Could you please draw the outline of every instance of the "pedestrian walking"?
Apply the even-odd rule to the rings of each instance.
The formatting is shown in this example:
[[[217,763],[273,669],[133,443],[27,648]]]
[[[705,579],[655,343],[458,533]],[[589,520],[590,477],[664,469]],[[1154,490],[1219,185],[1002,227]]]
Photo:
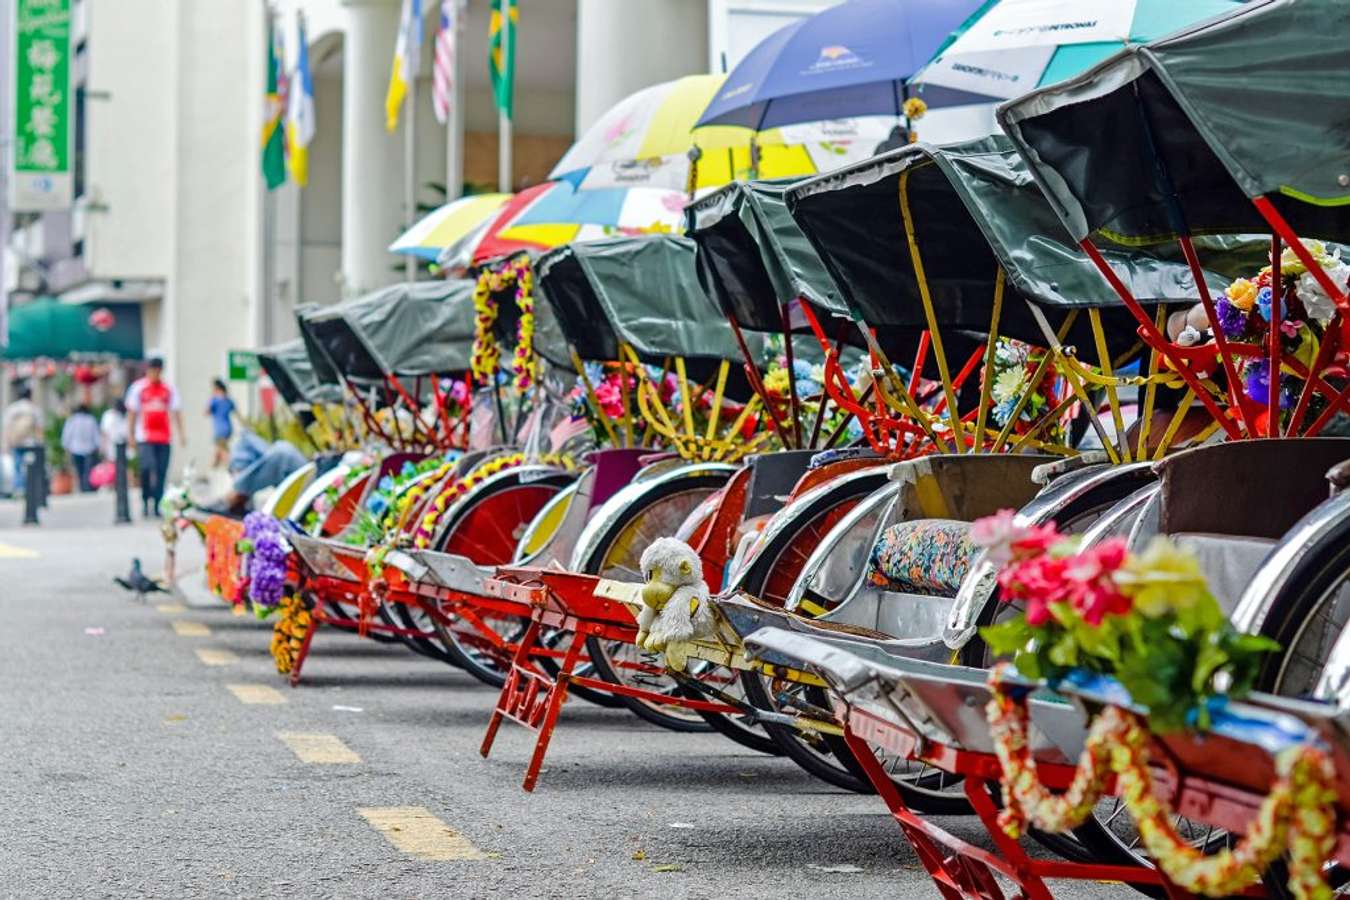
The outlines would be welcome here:
[[[31,391],[26,385],[18,389],[16,399],[6,408],[0,429],[6,451],[12,454],[13,464],[13,476],[12,493],[21,495],[25,482],[25,451],[41,444],[43,437],[43,420],[41,411],[33,401]]]
[[[87,405],[81,404],[66,420],[62,429],[61,444],[70,458],[75,469],[80,491],[86,493],[94,491],[89,475],[96,461],[100,440],[100,431],[98,423]]]
[[[229,442],[233,434],[233,418],[236,413],[236,407],[229,395],[225,384],[220,378],[212,379],[212,393],[205,413],[212,419],[213,438],[215,445],[215,453],[213,461],[213,468],[220,468],[228,462],[230,455]]]
[[[100,420],[101,444],[101,452],[106,459],[115,459],[117,445],[127,445],[129,435],[126,404],[120,398],[104,411]]]
[[[179,397],[175,388],[163,379],[163,360],[158,358],[148,360],[146,375],[130,385],[126,398],[130,431],[137,443],[144,517],[157,517],[168,473],[172,440],[176,428],[180,445],[185,447],[186,441]]]

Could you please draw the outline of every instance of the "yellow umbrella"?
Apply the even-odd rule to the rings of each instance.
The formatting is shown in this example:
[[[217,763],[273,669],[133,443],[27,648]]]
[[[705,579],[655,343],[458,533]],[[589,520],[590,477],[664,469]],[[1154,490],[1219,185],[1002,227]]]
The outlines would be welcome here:
[[[492,193],[467,196],[440,207],[430,213],[410,228],[389,247],[390,252],[412,255],[434,261],[442,250],[469,235],[498,213],[513,195]]]
[[[751,176],[751,143],[759,146],[759,161],[754,174],[761,178],[809,175],[870,155],[876,140],[845,141],[825,139],[825,130],[798,125],[788,135],[778,129],[756,133],[733,125],[695,128],[696,122],[725,80],[725,75],[688,76],[640,90],[617,103],[581,136],[550,173],[550,179],[566,180],[585,189],[616,187],[661,187],[685,191],[688,186],[690,148],[697,146],[700,152],[694,187],[699,191]]]

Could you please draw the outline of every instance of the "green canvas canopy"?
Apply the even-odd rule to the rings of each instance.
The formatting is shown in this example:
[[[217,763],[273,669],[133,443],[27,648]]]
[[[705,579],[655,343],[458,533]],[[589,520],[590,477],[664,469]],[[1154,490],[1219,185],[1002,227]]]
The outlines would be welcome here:
[[[332,370],[358,382],[380,382],[388,375],[415,376],[467,370],[474,336],[473,281],[459,280],[398,284],[334,306],[307,310],[300,318],[303,335],[312,358],[316,348]]]
[[[1345,41],[1350,31],[1350,4],[1340,0],[1254,0],[1225,15],[1145,45],[1128,48],[1079,76],[1008,102],[997,115],[1076,241],[1095,233],[1119,243],[1155,243],[1182,233],[1237,233],[1270,230],[1248,199],[1264,195],[1302,237],[1341,237],[1350,225],[1350,68]]]
[[[907,194],[915,235],[938,324],[944,331],[975,337],[988,331],[999,266],[1007,274],[999,334],[1042,345],[1046,341],[1025,300],[1047,309],[1103,308],[1107,333],[1115,344],[1133,344],[1135,326],[1086,255],[1068,239],[1060,222],[1006,137],[993,137],[942,147],[919,143],[797,185],[787,191],[787,206],[819,253],[850,306],[870,325],[913,330],[926,327],[925,315],[901,207],[901,181],[907,177]],[[1197,295],[1189,270],[1179,261],[1119,250],[1107,254],[1112,266],[1143,303],[1193,300]],[[1090,339],[1086,317],[1081,317],[1070,341]]]
[[[7,343],[0,358],[18,360],[41,358],[64,359],[81,356],[113,356],[124,359],[140,359],[143,354],[141,313],[138,305],[125,303],[109,304],[99,307],[63,303],[55,298],[44,297],[26,303],[16,304],[8,311]],[[112,318],[100,317],[100,327],[95,327],[93,314],[98,309],[107,309]]]
[[[321,384],[315,376],[314,368],[302,338],[259,350],[257,355],[262,368],[285,401],[291,406],[334,401],[340,399],[340,393],[331,385]]]
[[[847,309],[826,269],[786,207],[783,193],[801,179],[784,179],[772,181],[735,182],[686,207],[686,233],[697,245],[696,261],[699,279],[706,292],[744,328],[775,333],[782,329],[780,308],[802,299],[827,312],[847,316]]]
[[[738,360],[742,357],[726,319],[700,286],[695,269],[695,244],[686,238],[662,235],[608,239],[567,245],[542,256],[537,267],[539,288],[552,307],[562,331],[584,360],[618,360],[620,342],[630,344],[643,360],[659,365],[665,357],[681,356],[689,360]],[[754,353],[762,357],[765,346],[762,336],[746,335]]]

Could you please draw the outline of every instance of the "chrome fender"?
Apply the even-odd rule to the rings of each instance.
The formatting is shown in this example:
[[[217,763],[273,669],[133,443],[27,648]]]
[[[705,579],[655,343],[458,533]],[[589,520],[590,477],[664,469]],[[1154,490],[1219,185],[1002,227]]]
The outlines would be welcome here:
[[[1016,514],[1015,522],[1024,526],[1040,525],[1054,520],[1071,504],[1112,480],[1123,478],[1147,479],[1152,473],[1152,463],[1142,462],[1115,466],[1099,465],[1068,472],[1053,480]],[[950,650],[959,650],[974,636],[981,613],[993,595],[996,584],[997,570],[982,550],[975,558],[959,589],[943,633],[943,641]]]
[[[569,562],[568,569],[575,572],[581,570],[586,560],[591,556],[606,533],[625,513],[628,507],[659,487],[696,474],[724,474],[729,478],[738,470],[738,466],[722,463],[694,463],[660,472],[649,477],[640,476],[634,482],[617,491],[594,512],[578,537]]]

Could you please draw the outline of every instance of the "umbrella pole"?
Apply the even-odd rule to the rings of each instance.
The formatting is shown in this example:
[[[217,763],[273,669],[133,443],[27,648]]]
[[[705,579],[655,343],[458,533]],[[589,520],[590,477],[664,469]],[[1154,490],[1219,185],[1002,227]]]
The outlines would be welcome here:
[[[799,449],[802,445],[801,413],[796,383],[794,363],[794,352],[788,304],[781,304],[780,309],[780,316],[785,348],[785,360],[788,373],[789,395],[795,444]]]

